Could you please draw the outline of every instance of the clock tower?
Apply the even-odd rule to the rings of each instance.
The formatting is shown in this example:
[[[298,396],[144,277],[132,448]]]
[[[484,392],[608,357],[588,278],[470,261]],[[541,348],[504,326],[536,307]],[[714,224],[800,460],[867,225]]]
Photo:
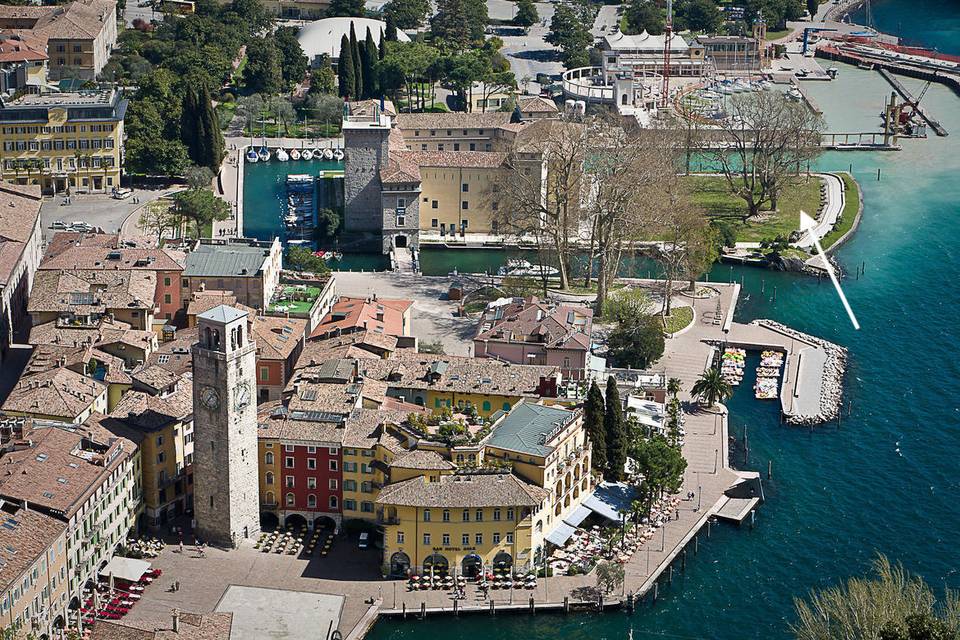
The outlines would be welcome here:
[[[255,343],[249,339],[247,328],[247,312],[224,304],[196,316],[200,338],[193,350],[194,426],[194,512],[196,535],[200,540],[223,546],[236,546],[259,531],[259,502]]]

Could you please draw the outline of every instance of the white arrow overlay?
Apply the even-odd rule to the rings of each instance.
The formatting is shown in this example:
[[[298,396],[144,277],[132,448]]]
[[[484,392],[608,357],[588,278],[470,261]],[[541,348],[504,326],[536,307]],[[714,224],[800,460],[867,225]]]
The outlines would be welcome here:
[[[824,264],[826,270],[852,323],[855,330],[859,330],[860,326],[850,305],[842,289],[831,264],[827,258],[820,243],[812,229],[816,227],[817,221],[801,210],[800,213],[800,228],[801,232],[807,232],[810,238],[813,242]]]

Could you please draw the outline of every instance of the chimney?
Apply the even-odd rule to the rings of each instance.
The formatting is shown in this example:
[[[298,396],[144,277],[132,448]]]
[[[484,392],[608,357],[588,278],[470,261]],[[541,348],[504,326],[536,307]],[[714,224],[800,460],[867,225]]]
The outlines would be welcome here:
[[[180,613],[179,609],[173,609],[172,616],[172,629],[174,633],[179,633],[180,621]]]

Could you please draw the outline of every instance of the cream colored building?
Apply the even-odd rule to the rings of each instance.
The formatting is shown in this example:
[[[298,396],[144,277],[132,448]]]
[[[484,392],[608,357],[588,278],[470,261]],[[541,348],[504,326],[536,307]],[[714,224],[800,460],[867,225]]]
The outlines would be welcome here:
[[[117,90],[110,90],[73,93],[29,94],[0,104],[0,139],[3,151],[1,171],[3,180],[22,185],[38,184],[45,193],[86,192],[107,192],[120,185],[124,117],[128,103]]]
[[[0,29],[12,30],[47,40],[50,79],[75,78],[93,81],[104,67],[117,41],[117,3],[113,0],[76,0],[68,4],[53,6],[22,6],[0,5]]]

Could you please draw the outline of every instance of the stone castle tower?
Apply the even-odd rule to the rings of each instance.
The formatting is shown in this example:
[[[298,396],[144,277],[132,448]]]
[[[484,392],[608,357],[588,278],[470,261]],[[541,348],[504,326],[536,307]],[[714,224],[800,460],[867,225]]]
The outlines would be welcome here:
[[[344,203],[345,211],[344,228],[346,232],[375,234],[378,243],[383,228],[381,195],[382,187],[379,172],[389,161],[389,138],[391,127],[391,118],[376,108],[372,114],[352,115],[345,113],[342,128],[344,139]]]
[[[199,341],[193,350],[194,418],[194,514],[198,539],[219,545],[234,546],[259,532],[259,498],[255,355],[256,347],[247,334],[247,313],[224,304],[197,316]]]

